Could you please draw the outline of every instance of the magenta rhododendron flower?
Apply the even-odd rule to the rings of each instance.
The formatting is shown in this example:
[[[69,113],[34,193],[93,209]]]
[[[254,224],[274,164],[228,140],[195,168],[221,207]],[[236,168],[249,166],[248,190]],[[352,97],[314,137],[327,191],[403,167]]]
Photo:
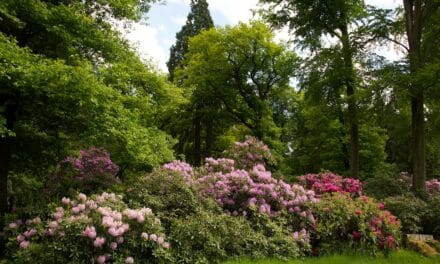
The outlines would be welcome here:
[[[440,193],[440,181],[437,179],[433,179],[425,182],[426,190],[429,193]]]
[[[336,192],[342,192],[356,194],[361,194],[362,190],[362,186],[360,181],[356,179],[350,178],[343,178],[342,176],[331,173],[322,173],[318,174],[309,174],[298,177],[299,183],[308,189],[315,190],[316,194],[320,194]]]

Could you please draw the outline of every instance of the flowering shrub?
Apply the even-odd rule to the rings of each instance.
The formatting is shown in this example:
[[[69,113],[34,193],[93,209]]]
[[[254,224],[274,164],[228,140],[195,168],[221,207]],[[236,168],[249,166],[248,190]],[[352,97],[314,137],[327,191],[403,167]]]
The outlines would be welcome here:
[[[191,183],[194,177],[194,173],[193,169],[191,165],[182,161],[176,160],[172,161],[163,165],[163,168],[169,170],[176,172],[177,172],[183,176],[185,181],[189,183]]]
[[[272,177],[271,172],[267,171],[263,165],[256,165],[251,171],[241,170],[236,170],[226,173],[216,172],[207,175],[198,179],[197,183],[199,186],[201,193],[213,197],[217,202],[227,213],[235,216],[240,215],[246,216],[249,212],[249,207],[257,207],[259,212],[274,216],[279,215],[282,209],[313,220],[311,212],[306,210],[308,202],[316,202],[313,191],[307,191],[301,186],[288,184],[281,180],[278,180]],[[315,222],[311,221],[312,225]]]
[[[309,174],[298,177],[299,182],[308,189],[312,189],[317,194],[321,194],[335,192],[344,192],[354,194],[360,194],[362,191],[362,186],[360,181],[356,179],[350,178],[343,178],[342,176],[331,173],[322,173],[318,174]]]
[[[238,169],[244,169],[251,170],[256,165],[275,165],[275,160],[269,149],[267,145],[260,141],[255,137],[247,136],[245,142],[237,142],[232,146],[229,149],[225,150],[225,156],[235,161],[235,167]]]
[[[433,179],[425,182],[426,190],[429,193],[440,193],[440,181],[437,179]]]
[[[262,217],[268,221],[265,226],[268,230],[256,228],[254,224],[241,217],[231,217],[225,214],[220,214],[210,211],[202,211],[186,218],[176,219],[170,229],[173,247],[173,251],[180,263],[218,263],[229,258],[243,256],[259,258],[268,257],[284,258],[285,259],[298,257],[300,253],[298,245],[292,238],[290,233],[281,226],[276,224],[267,217]]]
[[[251,170],[235,169],[232,166],[233,163],[228,160],[223,159],[221,160],[211,160],[204,166],[209,173],[198,179],[195,183],[200,195],[214,198],[217,203],[228,215],[237,216],[242,216],[249,219],[253,224],[255,230],[261,232],[270,234],[271,230],[263,231],[269,226],[279,226],[284,230],[290,232],[290,238],[298,243],[303,251],[307,251],[309,247],[308,233],[307,229],[315,227],[315,219],[313,214],[309,207],[309,203],[317,203],[314,192],[305,190],[301,185],[291,185],[283,181],[273,178],[271,172],[266,170],[263,164],[256,164]],[[267,217],[270,217],[263,223],[258,223]],[[224,163],[229,166],[223,166]],[[279,237],[282,237],[281,232]]]
[[[61,193],[67,190],[62,190],[62,189],[68,187],[79,190],[87,194],[108,188],[119,181],[116,177],[119,167],[111,161],[109,153],[105,149],[93,147],[88,148],[90,149],[80,151],[80,158],[69,156],[59,163],[59,171],[50,179],[48,189],[53,192],[53,191]]]
[[[405,233],[424,233],[424,228],[423,221],[424,217],[429,210],[426,202],[410,193],[405,195],[389,197],[383,200],[385,207],[398,217],[402,224],[402,231]]]
[[[168,228],[171,222],[177,218],[185,218],[201,210],[202,205],[197,196],[183,176],[185,171],[176,172],[176,170],[164,169],[159,168],[139,179],[128,188],[124,198],[131,207],[136,208],[147,206],[153,209],[161,219],[164,226]],[[180,166],[173,166],[173,168],[183,168]]]
[[[224,173],[232,172],[234,169],[235,161],[231,159],[222,158],[218,159],[215,159],[211,157],[205,159],[205,163],[204,168],[207,173],[223,172]]]
[[[20,220],[9,224],[7,231],[9,238],[8,247],[13,256],[18,262],[35,263],[84,263],[88,262],[101,263],[133,263],[138,260],[156,262],[165,262],[169,257],[167,250],[171,247],[163,234],[160,221],[149,208],[143,208],[136,210],[128,208],[122,201],[122,197],[112,194],[105,193],[88,198],[85,194],[79,194],[76,201],[63,197],[62,206],[55,208],[50,218],[43,222],[39,217],[24,222]]]
[[[313,244],[322,253],[326,253],[348,249],[366,251],[373,254],[378,250],[385,252],[394,249],[399,246],[400,236],[400,223],[395,216],[388,211],[384,210],[384,205],[376,202],[371,198],[364,196],[353,198],[347,193],[333,193],[324,195],[320,202],[314,205],[313,211],[317,218],[317,226],[316,230],[312,231]]]

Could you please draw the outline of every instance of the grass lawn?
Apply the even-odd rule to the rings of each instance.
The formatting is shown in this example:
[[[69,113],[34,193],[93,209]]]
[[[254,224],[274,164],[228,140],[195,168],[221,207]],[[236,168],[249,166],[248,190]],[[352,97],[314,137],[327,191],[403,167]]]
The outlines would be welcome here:
[[[440,257],[432,258],[428,258],[414,252],[407,251],[401,250],[401,251],[392,253],[389,257],[377,257],[355,256],[344,255],[340,256],[334,256],[315,258],[308,258],[301,260],[282,261],[278,260],[270,259],[259,260],[245,259],[233,260],[222,263],[225,264],[383,264],[440,264]]]

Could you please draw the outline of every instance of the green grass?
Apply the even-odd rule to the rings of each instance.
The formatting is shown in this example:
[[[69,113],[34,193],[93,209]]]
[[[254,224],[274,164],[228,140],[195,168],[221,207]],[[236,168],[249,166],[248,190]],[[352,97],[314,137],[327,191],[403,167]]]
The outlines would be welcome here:
[[[334,256],[315,258],[307,258],[302,260],[298,260],[284,261],[272,259],[255,260],[249,259],[242,259],[227,261],[222,264],[440,264],[440,257],[432,258],[428,258],[414,252],[406,251],[402,250],[394,253],[387,257],[349,256],[351,255]]]

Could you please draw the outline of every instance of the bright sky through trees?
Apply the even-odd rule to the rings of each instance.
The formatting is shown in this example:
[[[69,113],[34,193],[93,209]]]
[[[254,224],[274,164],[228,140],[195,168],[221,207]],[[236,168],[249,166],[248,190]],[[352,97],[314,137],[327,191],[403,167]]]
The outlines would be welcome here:
[[[175,41],[175,35],[186,21],[186,17],[189,11],[189,0],[167,0],[165,4],[154,4],[148,15],[148,25],[139,23],[134,25],[126,36],[130,41],[136,47],[144,59],[152,59],[155,65],[162,71],[167,72],[166,63],[169,56],[169,48]],[[241,21],[245,22],[252,18],[252,9],[256,8],[258,0],[208,0],[209,8],[215,24],[222,26],[229,24],[234,25]],[[394,0],[366,0],[366,3],[384,8],[394,8],[402,1]],[[380,50],[380,54],[385,56],[392,61],[399,56],[391,49],[385,48]],[[287,39],[287,32],[280,32],[276,39]]]

